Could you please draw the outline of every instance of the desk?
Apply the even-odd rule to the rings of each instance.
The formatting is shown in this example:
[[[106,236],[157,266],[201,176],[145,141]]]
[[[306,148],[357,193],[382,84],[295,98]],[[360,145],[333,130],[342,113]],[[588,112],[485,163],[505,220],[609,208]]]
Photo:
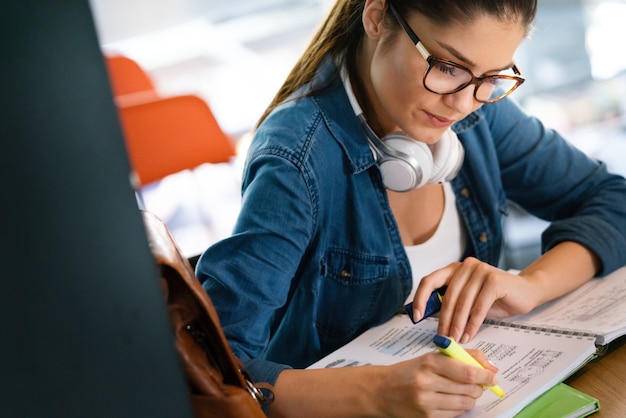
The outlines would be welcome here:
[[[622,337],[610,343],[607,353],[590,362],[565,381],[569,385],[600,400],[601,410],[593,415],[594,418],[621,418],[626,417],[626,337]]]

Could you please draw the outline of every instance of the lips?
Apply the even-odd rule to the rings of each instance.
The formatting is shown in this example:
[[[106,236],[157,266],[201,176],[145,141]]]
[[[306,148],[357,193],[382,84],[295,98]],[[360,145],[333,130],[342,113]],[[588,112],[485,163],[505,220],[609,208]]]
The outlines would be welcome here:
[[[446,128],[450,126],[455,122],[454,120],[435,115],[428,112],[425,112],[427,116],[429,121],[434,127],[439,128]]]

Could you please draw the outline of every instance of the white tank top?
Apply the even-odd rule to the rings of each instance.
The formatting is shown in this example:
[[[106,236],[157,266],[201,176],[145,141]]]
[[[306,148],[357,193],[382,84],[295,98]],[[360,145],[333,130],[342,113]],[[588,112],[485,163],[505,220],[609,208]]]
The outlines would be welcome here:
[[[406,252],[411,266],[413,283],[412,289],[405,303],[412,302],[417,287],[422,278],[432,272],[453,262],[461,260],[465,250],[466,240],[466,230],[456,206],[456,199],[449,182],[443,183],[445,204],[443,214],[435,232],[428,240],[421,244],[405,247]]]

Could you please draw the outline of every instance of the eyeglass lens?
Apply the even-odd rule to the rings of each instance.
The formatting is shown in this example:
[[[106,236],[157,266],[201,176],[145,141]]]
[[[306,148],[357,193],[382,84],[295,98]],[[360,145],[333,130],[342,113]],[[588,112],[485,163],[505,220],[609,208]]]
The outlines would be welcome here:
[[[445,62],[432,57],[428,71],[424,79],[425,86],[430,90],[439,94],[447,94],[456,92],[467,86],[473,79],[473,75],[466,69],[453,63]],[[518,85],[518,80],[505,77],[508,75],[513,76],[513,71],[506,71],[505,74],[490,76],[485,77],[478,85],[475,91],[475,96],[478,101],[492,101],[507,95],[513,89]]]

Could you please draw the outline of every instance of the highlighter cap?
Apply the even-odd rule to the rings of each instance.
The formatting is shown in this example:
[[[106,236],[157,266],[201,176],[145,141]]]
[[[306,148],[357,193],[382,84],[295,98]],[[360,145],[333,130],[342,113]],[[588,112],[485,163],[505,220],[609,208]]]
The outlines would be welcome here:
[[[442,335],[438,334],[436,334],[433,339],[434,344],[439,347],[444,349],[448,348],[451,342],[451,339]]]

